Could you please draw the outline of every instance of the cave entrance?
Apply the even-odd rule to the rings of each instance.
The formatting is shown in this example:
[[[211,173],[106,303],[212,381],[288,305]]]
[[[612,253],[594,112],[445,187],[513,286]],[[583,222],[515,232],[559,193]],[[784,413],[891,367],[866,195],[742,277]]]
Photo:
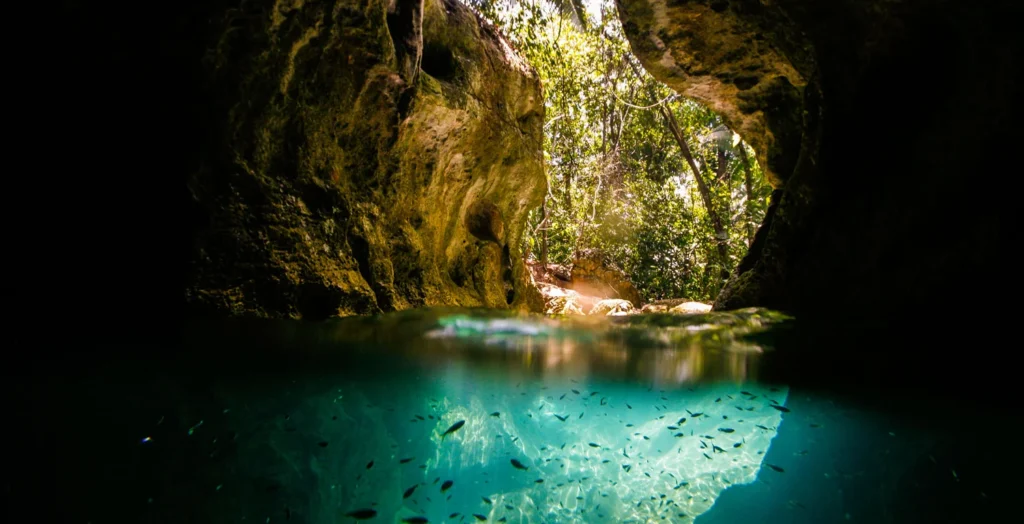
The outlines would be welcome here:
[[[525,238],[527,262],[545,294],[576,297],[579,303],[559,306],[588,313],[600,298],[627,298],[635,307],[658,300],[668,307],[687,302],[711,303],[747,251],[764,216],[771,191],[754,151],[711,109],[679,95],[649,75],[632,53],[620,22],[614,0],[547,0],[529,4],[511,0],[466,0],[498,24],[541,76],[545,92],[544,152],[549,188],[542,207],[531,214]]]

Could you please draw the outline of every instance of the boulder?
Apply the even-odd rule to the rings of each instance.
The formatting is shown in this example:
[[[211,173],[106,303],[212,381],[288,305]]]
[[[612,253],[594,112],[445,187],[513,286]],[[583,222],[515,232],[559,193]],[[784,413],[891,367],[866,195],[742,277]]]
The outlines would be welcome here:
[[[545,313],[551,315],[586,315],[579,303],[578,296],[574,295],[560,295],[551,297],[546,301]]]
[[[196,39],[208,34],[204,82],[207,86],[201,166],[188,179],[190,207],[196,219],[185,299],[193,310],[216,314],[313,319],[435,305],[539,309],[541,303],[522,262],[521,243],[527,212],[539,205],[547,187],[541,154],[543,109],[540,79],[495,28],[458,0],[394,1],[345,0],[329,3],[251,0],[236,8],[210,12],[213,29],[193,32]]]
[[[603,299],[596,303],[590,310],[588,315],[603,315],[614,316],[630,314],[634,312],[634,307],[631,301],[619,299]]]
[[[619,298],[635,304],[642,304],[642,298],[639,293],[622,270],[617,267],[601,253],[595,250],[589,250],[580,254],[574,259],[571,272],[571,282],[568,284],[570,288],[578,291],[584,295],[599,297]]]
[[[690,302],[684,302],[669,309],[668,311],[672,313],[690,314],[701,313],[709,313],[712,309],[712,305],[698,302],[688,301]]]

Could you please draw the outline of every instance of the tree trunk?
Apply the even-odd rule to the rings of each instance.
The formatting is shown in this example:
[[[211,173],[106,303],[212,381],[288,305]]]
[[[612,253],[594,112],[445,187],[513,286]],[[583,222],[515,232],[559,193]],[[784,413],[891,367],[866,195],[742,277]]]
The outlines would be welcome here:
[[[660,109],[670,132],[675,139],[692,171],[707,213],[712,223],[721,269],[721,277],[727,280],[731,267],[728,252],[728,235],[721,219],[714,206],[709,187],[701,175],[688,145],[671,110],[663,104]]]
[[[544,273],[547,273],[548,263],[548,243],[547,222],[548,218],[547,201],[547,196],[545,196],[542,206],[542,219],[541,224],[542,228],[540,260]]]
[[[744,179],[746,194],[745,211],[746,233],[748,247],[751,243],[754,235],[753,216],[753,210],[754,198],[752,176],[749,160],[745,150],[745,144],[741,141],[737,147],[742,166],[744,170]]]

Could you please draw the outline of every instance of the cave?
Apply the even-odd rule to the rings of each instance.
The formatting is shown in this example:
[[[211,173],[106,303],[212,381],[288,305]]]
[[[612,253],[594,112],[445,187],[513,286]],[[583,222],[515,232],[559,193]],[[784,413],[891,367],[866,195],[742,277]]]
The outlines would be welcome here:
[[[1015,144],[1020,143],[1021,3],[944,0],[617,0],[618,11],[633,51],[653,77],[714,109],[756,152],[773,190],[765,221],[707,317],[638,316],[621,324],[570,326],[525,315],[539,308],[518,240],[544,195],[542,82],[493,25],[456,0],[427,0],[410,28],[387,17],[404,0],[219,0],[168,5],[64,2],[29,20],[47,20],[47,33],[19,55],[17,105],[31,108],[15,153],[32,161],[42,173],[11,174],[5,291],[9,306],[7,394],[14,440],[8,498],[61,504],[27,504],[32,520],[223,522],[244,514],[248,521],[334,522],[365,518],[495,518],[550,492],[591,513],[584,518],[554,503],[542,504],[550,521],[620,522],[638,515],[694,520],[663,509],[669,495],[714,485],[706,503],[688,502],[699,522],[852,521],[865,514],[877,522],[1010,521],[1021,460],[1003,430],[1020,426],[1014,354],[1016,213]],[[556,490],[596,474],[615,480],[615,515],[599,517],[600,489],[572,495]],[[678,478],[638,465],[661,444],[687,461]],[[554,462],[581,465],[565,483]],[[476,480],[494,482],[494,491],[462,491]],[[832,453],[818,460],[811,439]],[[434,308],[472,307],[472,314]],[[463,505],[449,510],[444,493]]]

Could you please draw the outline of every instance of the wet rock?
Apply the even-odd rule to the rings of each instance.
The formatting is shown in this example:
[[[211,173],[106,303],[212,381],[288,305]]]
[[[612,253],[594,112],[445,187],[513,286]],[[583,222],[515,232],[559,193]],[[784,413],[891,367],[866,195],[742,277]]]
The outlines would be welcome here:
[[[619,299],[603,299],[595,304],[588,314],[591,315],[605,315],[614,316],[630,314],[634,312],[634,306],[630,301]]]
[[[556,315],[583,315],[587,314],[583,310],[579,302],[579,295],[574,294],[566,294],[546,296],[545,309],[545,314]]]
[[[187,285],[187,301],[195,310],[228,315],[317,318],[430,305],[458,305],[539,310],[542,303],[523,266],[520,243],[527,212],[540,204],[546,185],[541,154],[543,103],[539,78],[494,28],[456,0],[427,0],[422,8],[422,24],[417,22],[418,3],[376,0],[324,3],[254,0],[235,9],[212,12],[205,83],[210,86],[202,167],[188,179],[192,207],[203,218],[195,233]]]
[[[674,313],[688,314],[701,313],[709,313],[712,309],[712,305],[698,302],[689,301],[677,305],[669,309],[669,312]]]
[[[672,308],[686,302],[690,302],[690,300],[685,298],[674,298],[670,299],[661,299],[650,302],[646,304],[641,308],[641,312],[650,313],[662,313],[667,312]]]
[[[573,262],[569,287],[585,295],[600,297],[620,298],[635,304],[642,304],[642,298],[639,293],[622,270],[618,268],[598,251],[594,250],[588,250],[580,254]]]
[[[717,310],[756,305],[795,312],[803,316],[883,324],[908,310],[927,310],[944,301],[951,285],[973,300],[996,303],[1002,294],[987,276],[996,268],[1013,266],[1010,245],[1000,235],[1013,220],[1009,192],[998,191],[1006,172],[992,147],[1020,141],[1020,103],[1012,87],[1024,43],[1011,23],[1023,14],[1020,3],[988,3],[867,0],[824,4],[809,0],[678,0],[618,0],[619,12],[632,48],[646,69],[679,92],[709,105],[756,150],[776,191],[753,245],[714,304]],[[1000,181],[975,182],[970,173],[990,173]]]

